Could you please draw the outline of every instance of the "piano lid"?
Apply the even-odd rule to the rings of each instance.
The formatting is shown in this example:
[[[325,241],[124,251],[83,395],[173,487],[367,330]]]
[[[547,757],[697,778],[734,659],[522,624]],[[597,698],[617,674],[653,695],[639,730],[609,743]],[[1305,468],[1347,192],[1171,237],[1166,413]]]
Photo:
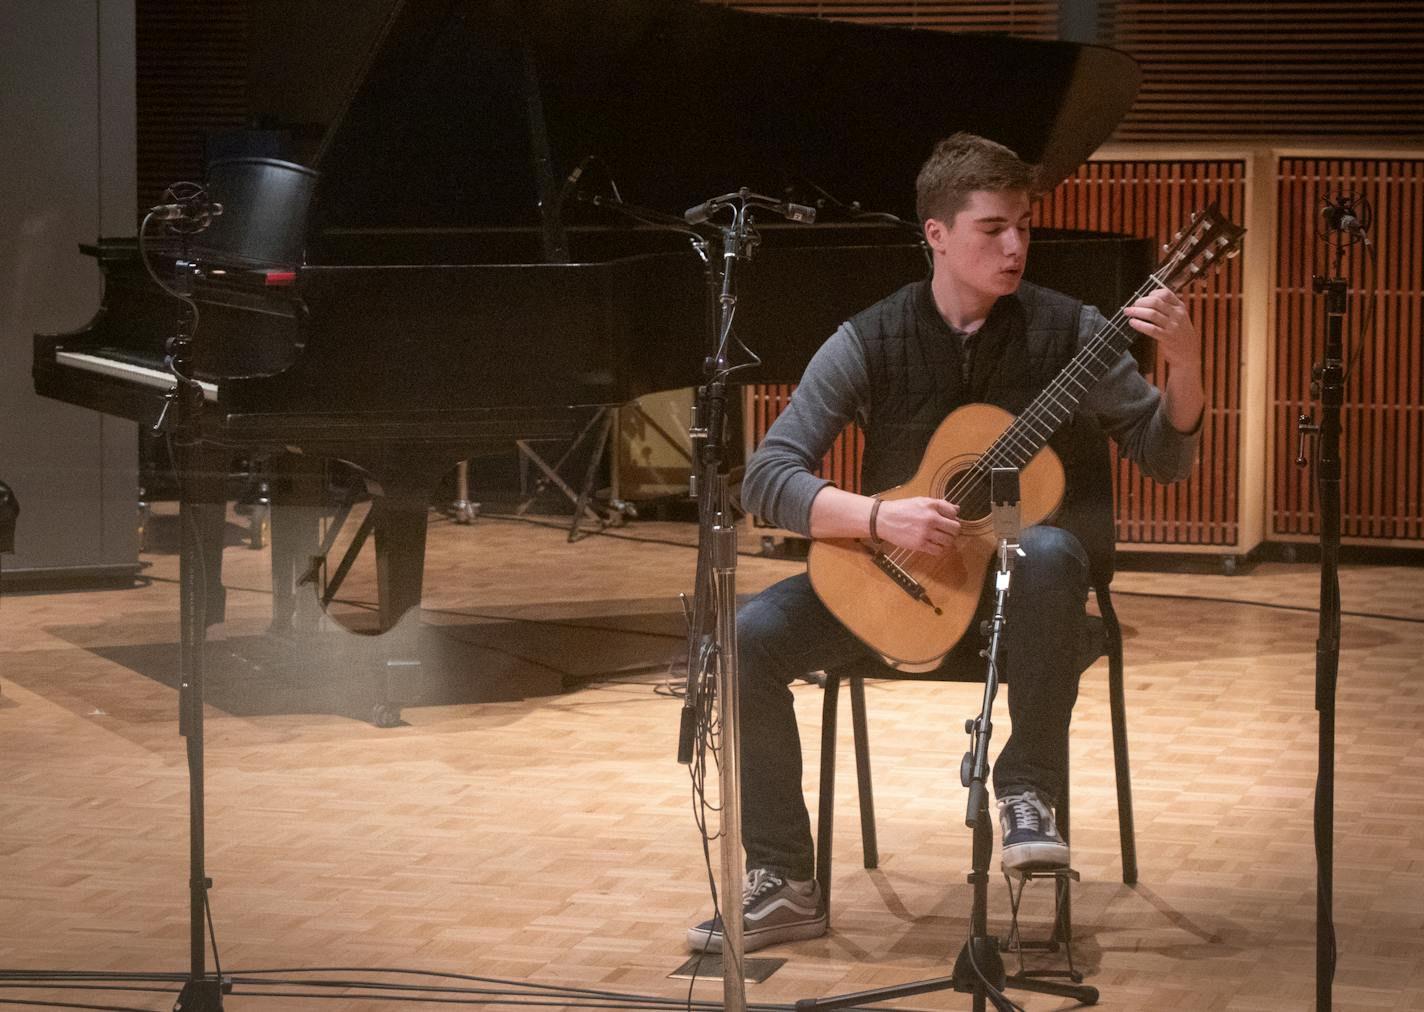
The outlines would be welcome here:
[[[773,195],[802,179],[812,182],[844,201],[913,218],[914,175],[935,141],[959,129],[983,134],[1042,164],[1049,186],[1064,178],[1109,136],[1135,97],[1141,75],[1129,55],[1101,47],[757,14],[686,0],[405,0],[393,12],[364,74],[323,142],[314,229],[533,226],[541,224],[539,207],[587,155],[599,157],[625,200],[672,213],[742,185]],[[591,166],[585,185],[607,194],[603,166]]]

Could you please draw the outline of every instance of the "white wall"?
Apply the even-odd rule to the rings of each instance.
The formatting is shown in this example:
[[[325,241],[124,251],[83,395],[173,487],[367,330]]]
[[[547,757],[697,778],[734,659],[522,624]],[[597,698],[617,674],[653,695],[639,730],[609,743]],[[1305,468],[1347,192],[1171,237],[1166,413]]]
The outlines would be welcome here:
[[[78,253],[77,244],[103,236],[133,235],[136,228],[134,0],[0,0],[0,283],[0,478],[12,485],[21,506],[15,557],[5,559],[6,575],[28,570],[108,571],[136,564],[136,425],[34,395],[30,373],[34,335],[83,328],[100,304],[101,276],[95,261]]]

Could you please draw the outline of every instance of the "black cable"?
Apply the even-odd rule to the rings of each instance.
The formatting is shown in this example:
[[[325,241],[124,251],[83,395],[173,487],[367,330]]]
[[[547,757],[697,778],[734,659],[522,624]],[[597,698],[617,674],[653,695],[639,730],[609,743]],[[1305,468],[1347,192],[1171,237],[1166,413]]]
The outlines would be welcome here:
[[[610,532],[606,530],[588,532],[589,536],[598,536],[622,540],[675,547],[694,550],[698,548],[697,544],[661,538],[641,537]],[[566,525],[513,514],[481,513],[481,518],[507,522],[518,522],[536,526],[562,530],[566,529]],[[736,554],[741,557],[754,558],[761,558],[760,553],[740,550]]]
[[[989,981],[985,973],[979,966],[974,953],[973,935],[965,945],[965,951],[972,970],[983,986],[988,1000],[992,1003],[999,1012],[1027,1012],[1024,1008],[1005,995],[996,985]]]
[[[1347,383],[1354,374],[1364,351],[1366,340],[1372,329],[1376,303],[1378,298],[1378,259],[1373,244],[1365,244],[1369,269],[1367,286],[1368,294],[1365,304],[1364,316],[1358,333],[1354,350],[1350,356],[1341,381]]]
[[[1318,613],[1318,607],[1303,605],[1294,605],[1275,602],[1255,601],[1247,599],[1141,591],[1123,590],[1114,589],[1112,593],[1114,597],[1128,596],[1187,601],[1196,601],[1256,607],[1278,610],[1311,613]],[[1342,611],[1340,615],[1356,618],[1403,622],[1414,624],[1424,624],[1424,617],[1418,617],[1369,612]]]
[[[35,969],[31,970],[0,970],[0,982],[47,980],[95,980],[110,981],[114,980],[133,981],[168,981],[181,983],[187,979],[187,972],[143,971],[99,971]]]
[[[515,998],[559,998],[574,1001],[574,1007],[653,1008],[689,1007],[709,1011],[722,1008],[720,1001],[696,1000],[689,1005],[681,999],[487,977],[466,974],[391,967],[294,967],[236,971],[229,981],[236,987],[305,987],[329,989],[300,994],[262,990],[241,993],[251,997],[301,997],[341,999],[360,997],[371,999],[426,1001],[435,1000],[413,996],[331,994],[336,990],[363,989],[387,992],[416,990],[431,994],[511,996]],[[188,979],[184,972],[125,972],[36,970],[32,971],[0,970],[0,981],[44,982],[0,984],[9,987],[62,987],[53,981],[90,981],[88,985],[76,984],[70,986],[95,990],[136,990],[132,988],[99,982],[117,981],[140,981],[178,983]],[[276,974],[313,974],[317,973],[380,973],[501,985],[497,990],[451,987],[434,987],[349,979],[253,979]],[[128,1007],[81,1005],[0,998],[0,1002],[83,1008],[110,1009],[131,1012]],[[778,1003],[749,1003],[747,1008],[765,1012],[789,1012],[794,1006]],[[494,1004],[536,1004],[528,1000],[506,1002],[496,1000]],[[154,989],[155,993],[178,993],[179,988]],[[913,1008],[899,1012],[918,1012]],[[466,997],[458,1001],[469,1004]]]
[[[20,983],[0,982],[0,989],[13,990],[80,990],[114,992],[137,992],[162,994],[167,993],[181,993],[180,987],[141,986],[137,983],[120,985],[116,984],[107,984],[100,986],[92,984],[52,981],[48,981],[42,984],[34,983]]]
[[[402,995],[398,1000],[405,1002],[483,1006],[500,1005],[524,1007],[622,1009],[638,1007],[631,999],[594,1000],[586,1001],[557,997],[548,998],[511,996],[472,1000],[462,997],[445,997],[434,995]],[[390,1002],[393,997],[385,994],[336,994],[317,992],[285,991],[253,992],[250,997],[327,999],[348,1001],[364,1000]]]
[[[708,833],[708,813],[720,814],[722,806],[710,804],[706,794],[708,768],[707,761],[709,753],[719,773],[721,769],[720,730],[717,711],[716,674],[720,659],[711,644],[705,644],[699,651],[697,662],[699,666],[693,761],[689,764],[694,820],[698,830],[713,910],[708,939],[720,920],[723,928],[722,956],[726,955],[726,923],[710,854],[711,842],[720,838],[721,829],[715,834]],[[698,959],[689,978],[686,1006],[689,1011],[693,1008],[693,991],[701,965],[701,958],[709,953],[705,947],[696,953]],[[741,898],[737,897],[738,913],[740,916]],[[712,588],[703,588],[709,595]]]
[[[63,1002],[19,999],[12,999],[0,997],[0,1005],[12,1005],[93,1010],[100,1012],[149,1012],[149,1010],[133,1006],[121,1006]]]
[[[328,972],[333,973],[384,973],[515,986],[550,993],[570,994],[595,998],[634,998],[640,1001],[665,1004],[682,1004],[681,999],[631,995],[625,993],[567,985],[540,984],[535,982],[518,981],[459,973],[387,967],[354,968],[350,967],[302,967],[234,971],[234,982],[257,983],[247,978],[260,975]],[[694,1004],[700,1008],[721,1008],[721,1002],[698,999]],[[783,1008],[787,1006],[763,1003],[760,1008]],[[358,982],[344,981],[347,986],[367,986]]]

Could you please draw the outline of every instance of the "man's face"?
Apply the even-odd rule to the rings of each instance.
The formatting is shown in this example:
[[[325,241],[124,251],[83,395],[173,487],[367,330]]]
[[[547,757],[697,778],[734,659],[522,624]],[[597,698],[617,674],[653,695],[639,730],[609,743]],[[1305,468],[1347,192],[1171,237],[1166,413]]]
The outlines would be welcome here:
[[[1023,191],[979,191],[971,193],[964,207],[955,215],[952,224],[930,218],[925,225],[926,237],[935,253],[935,270],[947,275],[952,285],[967,294],[995,298],[1015,292],[1022,278],[1028,247],[1031,210],[1029,196]]]

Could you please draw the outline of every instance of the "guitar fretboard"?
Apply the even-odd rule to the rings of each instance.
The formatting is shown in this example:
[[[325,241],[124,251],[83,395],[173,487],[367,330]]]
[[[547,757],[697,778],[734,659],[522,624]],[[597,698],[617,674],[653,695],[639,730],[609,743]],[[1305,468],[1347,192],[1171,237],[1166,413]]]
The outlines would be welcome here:
[[[1071,360],[986,451],[980,461],[987,467],[1012,467],[1022,469],[1072,415],[1088,392],[1128,350],[1134,333],[1121,309],[1096,335],[1083,345]],[[1154,276],[1139,291],[1138,296],[1161,285]]]

